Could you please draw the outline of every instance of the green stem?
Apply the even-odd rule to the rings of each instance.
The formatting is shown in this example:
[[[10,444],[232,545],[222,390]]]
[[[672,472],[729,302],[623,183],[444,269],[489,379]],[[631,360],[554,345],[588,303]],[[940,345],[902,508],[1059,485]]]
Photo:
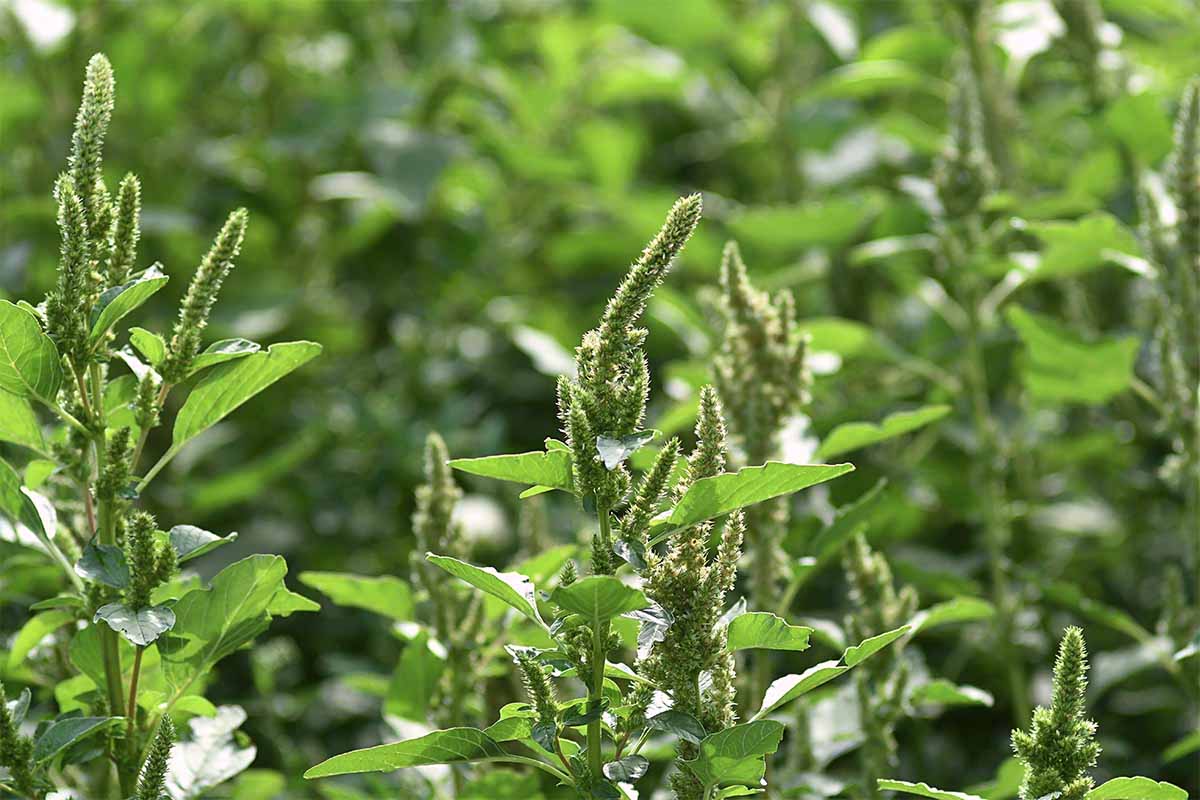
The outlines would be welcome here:
[[[588,710],[593,711],[601,706],[603,695],[603,683],[610,624],[606,621],[598,624],[593,633],[592,674],[588,689]],[[596,719],[587,724],[587,745],[589,766],[593,779],[597,779],[601,776],[604,762],[602,750],[602,720]],[[597,512],[599,521],[602,546],[609,548],[611,541],[611,527],[609,509],[605,506],[598,504]]]

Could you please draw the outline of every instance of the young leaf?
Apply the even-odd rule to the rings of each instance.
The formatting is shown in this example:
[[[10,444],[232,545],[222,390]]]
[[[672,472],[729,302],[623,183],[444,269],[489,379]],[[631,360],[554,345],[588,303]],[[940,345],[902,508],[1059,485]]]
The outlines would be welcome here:
[[[453,558],[430,553],[425,556],[427,560],[449,573],[488,594],[498,598],[540,626],[543,624],[537,610],[534,585],[526,576],[513,572],[500,572],[490,567],[479,567]]]
[[[462,763],[504,758],[507,754],[499,745],[482,731],[470,728],[452,728],[436,731],[415,739],[348,752],[331,758],[309,769],[302,777],[309,779],[356,773],[390,771],[403,768],[439,764]]]
[[[150,365],[157,368],[166,356],[166,343],[162,336],[158,334],[140,327],[132,327],[130,331],[130,342]]]
[[[109,288],[101,294],[92,310],[89,344],[95,344],[120,320],[140,306],[167,283],[170,278],[162,273],[161,264],[155,263],[135,278],[123,284]]]
[[[653,440],[658,431],[647,430],[637,432],[621,438],[613,438],[605,436],[598,436],[596,442],[597,451],[606,468],[611,471],[646,444]]]
[[[729,785],[757,786],[762,782],[765,772],[765,756],[775,752],[782,740],[784,725],[772,720],[761,720],[733,726],[708,736],[701,742],[699,758],[687,765],[706,787]]]
[[[37,736],[34,743],[33,760],[40,765],[51,760],[71,746],[84,739],[120,722],[121,717],[66,717],[54,721]]]
[[[849,423],[837,426],[822,442],[814,456],[818,459],[828,459],[870,445],[878,443],[916,430],[940,419],[950,413],[952,407],[945,405],[932,405],[910,411],[896,412],[886,417],[881,424],[862,422]]]
[[[300,341],[272,345],[269,349],[217,367],[205,375],[188,396],[175,421],[171,449],[176,451],[192,438],[218,422],[251,398],[288,374],[317,356],[321,351],[321,345],[311,342]]]
[[[40,453],[46,452],[46,447],[41,428],[35,413],[27,399],[0,388],[0,441],[16,444]]]
[[[913,783],[906,781],[883,779],[877,779],[878,790],[899,792],[926,797],[932,800],[983,800],[976,796],[960,792],[946,791],[934,788],[924,783]]]
[[[1165,782],[1158,782],[1150,778],[1140,777],[1120,777],[1111,779],[1093,789],[1086,795],[1085,800],[1187,800],[1189,794],[1178,786]]]
[[[672,532],[727,513],[731,511],[791,493],[829,480],[854,470],[853,464],[821,465],[809,465],[769,462],[760,466],[743,468],[736,473],[726,473],[699,480],[692,484],[673,509],[656,519],[651,529],[651,543],[657,543]]]
[[[1072,332],[1050,318],[1011,305],[1006,315],[1026,347],[1022,373],[1025,386],[1034,397],[1051,402],[1076,402],[1096,405],[1105,403],[1128,388],[1133,380],[1133,369],[1139,346],[1138,337],[1107,338],[1091,343],[1083,341]]]
[[[443,648],[440,655],[431,647],[428,631],[422,630],[406,645],[389,684],[385,705],[385,711],[405,719],[424,721],[427,717],[428,708],[446,664]]]
[[[991,603],[980,598],[965,596],[959,596],[930,607],[915,614],[908,624],[914,635],[948,624],[989,619],[994,615],[995,610]]]
[[[763,649],[801,651],[808,648],[811,628],[791,625],[775,614],[764,612],[751,612],[737,616],[730,622],[727,633],[729,650],[734,651],[745,649]]]
[[[7,517],[12,521],[26,527],[44,544],[49,541],[48,533],[53,533],[53,528],[48,532],[41,513],[31,493],[22,486],[20,477],[7,462],[0,460],[0,513]]]
[[[222,537],[195,526],[186,524],[173,526],[168,533],[170,544],[177,554],[178,562],[182,563],[202,556],[221,546],[231,543],[239,537],[236,531]]]
[[[525,453],[449,460],[449,465],[455,469],[480,476],[573,492],[571,456],[568,450],[548,447],[547,451],[533,451]]]
[[[910,632],[910,628],[906,625],[894,630],[876,635],[865,640],[859,644],[848,648],[843,652],[843,661],[847,667],[854,667],[860,663]]]
[[[320,604],[300,594],[287,589],[286,586],[281,586],[272,599],[268,606],[267,611],[271,616],[287,617],[294,613],[301,612],[319,612],[321,608]]]
[[[990,693],[973,686],[957,685],[946,679],[937,679],[914,688],[908,695],[908,701],[913,704],[932,704],[952,706],[979,705],[990,707],[995,703]]]
[[[316,589],[329,597],[336,605],[367,610],[397,621],[407,621],[413,618],[414,607],[411,588],[403,580],[390,576],[369,577],[342,573],[309,571],[300,573],[299,578],[301,583]]]
[[[173,627],[176,620],[174,612],[165,606],[155,606],[134,611],[123,603],[109,603],[102,606],[96,611],[93,622],[103,622],[126,638],[132,644],[138,646],[146,646],[154,642],[164,633]]]
[[[112,588],[121,589],[128,587],[130,580],[130,573],[123,549],[115,545],[109,545],[89,543],[85,548],[80,559],[75,566],[75,571],[80,577],[103,584]]]
[[[581,615],[593,626],[629,612],[647,608],[651,603],[640,590],[627,586],[618,578],[608,575],[593,575],[581,579],[568,586],[557,587],[550,595],[549,601],[568,612]]]
[[[241,358],[259,352],[261,348],[260,344],[241,338],[233,338],[216,341],[196,356],[189,372],[189,377],[207,368],[229,361]]]
[[[32,313],[6,300],[0,300],[0,389],[25,397],[34,397],[47,402],[53,402],[63,379],[59,353],[53,341],[42,331],[39,323]]]
[[[62,626],[74,621],[76,615],[70,610],[58,609],[38,613],[26,621],[12,642],[8,655],[8,670],[15,670],[31,650],[48,635]]]

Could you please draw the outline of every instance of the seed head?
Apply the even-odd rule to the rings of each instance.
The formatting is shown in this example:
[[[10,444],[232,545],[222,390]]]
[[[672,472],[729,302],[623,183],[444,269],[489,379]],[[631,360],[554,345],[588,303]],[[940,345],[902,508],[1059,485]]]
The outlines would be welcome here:
[[[169,716],[164,715],[160,723],[149,752],[146,757],[139,780],[134,800],[164,800],[169,797],[166,790],[166,778],[172,748],[176,738],[175,727]]]
[[[86,71],[83,95],[76,119],[69,162],[70,173],[94,235],[97,239],[107,233],[107,227],[101,224],[107,211],[105,199],[97,195],[97,189],[103,189],[103,146],[114,103],[115,83],[111,66],[105,55],[97,53],[89,61]]]

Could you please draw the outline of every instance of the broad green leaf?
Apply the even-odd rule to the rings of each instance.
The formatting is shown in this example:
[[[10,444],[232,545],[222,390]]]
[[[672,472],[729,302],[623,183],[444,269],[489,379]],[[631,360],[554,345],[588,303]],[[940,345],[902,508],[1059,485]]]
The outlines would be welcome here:
[[[630,755],[616,761],[606,763],[603,767],[603,773],[606,778],[618,782],[631,783],[635,782],[645,775],[649,768],[650,764],[649,760],[639,755]]]
[[[268,613],[272,616],[287,617],[294,613],[301,612],[318,612],[322,609],[318,603],[300,594],[293,592],[285,587],[281,587],[273,597],[267,609]]]
[[[239,537],[236,531],[222,537],[195,526],[186,524],[173,526],[168,533],[169,542],[177,554],[178,562],[182,563],[202,556],[221,546],[231,543]]]
[[[546,486],[566,491],[573,492],[571,455],[569,451],[555,448],[544,451],[451,460],[448,464],[455,469],[476,475],[537,486]]]
[[[760,720],[737,725],[710,735],[701,742],[699,757],[687,765],[706,787],[733,785],[757,786],[762,782],[765,772],[765,756],[775,752],[782,740],[784,725],[772,720]]]
[[[43,332],[39,323],[32,313],[6,300],[0,300],[0,389],[25,397],[34,397],[53,403],[63,378],[59,354],[53,341]]]
[[[1150,92],[1133,93],[1120,91],[1104,111],[1104,130],[1127,146],[1144,168],[1158,163],[1170,151],[1172,143],[1172,131],[1164,105],[1159,97]]]
[[[157,368],[167,355],[166,344],[161,335],[140,327],[132,327],[130,331],[130,342],[150,365]]]
[[[173,627],[176,620],[174,612],[165,606],[157,606],[136,610],[132,609],[123,603],[109,603],[101,606],[96,612],[92,622],[104,622],[112,629],[119,633],[135,646],[146,646],[154,642],[164,633]]]
[[[996,611],[991,603],[980,598],[965,596],[961,596],[937,604],[915,614],[908,624],[916,635],[946,624],[974,621],[991,618]]]
[[[670,733],[678,738],[698,745],[707,734],[699,721],[687,713],[673,709],[669,709],[646,719],[648,727]]]
[[[35,738],[33,758],[36,764],[43,764],[53,759],[72,745],[121,721],[122,717],[82,717],[78,716],[61,718],[53,722]]]
[[[1108,250],[1118,254],[1141,255],[1137,237],[1110,214],[1098,211],[1074,221],[1056,221],[1031,223],[1027,229],[1045,244],[1039,263],[1027,280],[1034,281],[1073,276],[1098,268],[1111,261]]]
[[[427,717],[430,702],[436,692],[439,680],[446,665],[444,650],[440,648],[437,652],[432,648],[428,632],[423,630],[408,642],[400,658],[389,684],[385,705],[386,712],[407,719],[423,722]]]
[[[559,586],[550,595],[549,601],[566,611],[582,616],[593,626],[629,612],[645,608],[651,604],[642,591],[626,585],[618,578],[608,575],[593,575],[578,580],[568,586]]]
[[[977,795],[987,800],[1010,800],[1018,796],[1020,786],[1023,781],[1025,773],[1025,765],[1013,755],[1001,763],[992,779],[986,782],[967,787],[967,793]]]
[[[926,797],[932,800],[983,800],[976,796],[960,792],[946,791],[934,788],[925,783],[914,783],[906,781],[883,779],[877,779],[878,789],[886,791],[894,791]]]
[[[490,567],[480,567],[446,556],[442,556],[430,553],[425,556],[427,560],[449,573],[488,594],[498,598],[537,624],[543,624],[537,610],[534,585],[526,576],[513,572],[500,572]]]
[[[482,731],[470,728],[452,728],[436,731],[415,739],[348,752],[331,758],[309,769],[302,777],[309,779],[356,773],[389,771],[410,767],[503,759],[507,754],[499,745]]]
[[[189,375],[193,375],[204,369],[260,352],[262,348],[259,344],[243,338],[231,338],[217,341],[210,345],[194,359]]]
[[[660,541],[672,532],[727,513],[731,511],[791,493],[830,480],[853,470],[853,464],[821,465],[806,465],[775,462],[768,462],[763,465],[701,479],[692,484],[672,510],[656,519],[651,529],[651,543]]]
[[[978,705],[990,707],[995,703],[991,694],[974,686],[957,685],[946,679],[937,679],[914,688],[908,695],[909,702],[915,704],[935,704],[951,706]]]
[[[30,489],[37,490],[52,475],[59,469],[58,465],[55,461],[47,459],[35,459],[26,463],[24,474],[25,485]]]
[[[407,621],[413,618],[414,607],[411,588],[403,580],[390,576],[369,577],[344,573],[307,571],[300,573],[299,579],[301,583],[316,589],[329,597],[336,605],[367,610],[397,621]]]
[[[68,609],[53,609],[36,614],[26,621],[12,642],[8,655],[8,670],[16,670],[31,650],[48,635],[59,628],[75,620],[75,612]]]
[[[75,572],[82,578],[103,584],[112,588],[125,589],[130,583],[130,572],[123,549],[115,545],[109,545],[89,543],[85,548],[80,559],[75,565]]]
[[[21,484],[21,478],[7,462],[0,460],[0,512],[14,522],[23,525],[30,530],[44,543],[48,541],[48,534],[53,534],[53,530],[47,531],[41,514],[34,500]]]
[[[120,320],[140,306],[167,283],[170,278],[162,273],[161,265],[156,263],[128,282],[108,289],[102,293],[92,310],[91,327],[89,342],[93,344],[98,341]]]
[[[1091,343],[1081,340],[1072,332],[1050,318],[1011,305],[1006,314],[1025,346],[1022,373],[1024,384],[1033,396],[1042,400],[1091,404],[1102,404],[1129,388],[1133,380],[1133,369],[1139,346],[1138,337],[1107,338]]]
[[[883,349],[874,330],[858,321],[835,317],[815,317],[802,320],[797,323],[797,329],[809,337],[809,349],[814,352],[834,352],[843,359],[881,354]]]
[[[611,471],[645,445],[652,441],[657,434],[657,431],[647,430],[637,432],[621,438],[613,438],[605,436],[598,436],[596,440],[597,451],[606,468]]]
[[[29,402],[25,397],[0,389],[0,441],[16,444],[43,454],[46,450],[42,430],[35,413]]]
[[[1178,786],[1165,782],[1159,782],[1150,778],[1138,776],[1139,777],[1120,777],[1111,779],[1093,789],[1085,796],[1085,800],[1187,800],[1189,794]]]
[[[321,352],[321,345],[311,342],[299,341],[272,345],[266,352],[259,352],[213,368],[199,382],[188,396],[176,419],[173,431],[172,450],[177,450],[189,440],[221,420],[252,397],[315,357]]]
[[[886,417],[881,424],[862,422],[849,423],[837,426],[822,442],[814,456],[818,459],[830,458],[911,432],[940,419],[950,413],[952,407],[945,405],[932,405],[910,411],[896,412]]]
[[[735,617],[729,624],[727,633],[729,650],[733,651],[756,648],[762,649],[801,651],[808,648],[811,628],[791,625],[775,614],[764,612],[750,612]]]
[[[839,246],[851,240],[884,206],[884,198],[880,193],[872,191],[831,197],[799,205],[749,206],[734,214],[728,221],[734,236],[749,251],[760,251],[782,255],[818,245]]]

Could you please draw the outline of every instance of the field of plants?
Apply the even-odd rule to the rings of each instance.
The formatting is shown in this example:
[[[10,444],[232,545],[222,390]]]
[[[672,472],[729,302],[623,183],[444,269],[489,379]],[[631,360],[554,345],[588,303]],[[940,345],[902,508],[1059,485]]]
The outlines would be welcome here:
[[[718,800],[737,797],[970,800],[1183,800],[1200,796],[1200,15],[1196,0],[662,0],[0,0],[0,797],[21,800]]]

